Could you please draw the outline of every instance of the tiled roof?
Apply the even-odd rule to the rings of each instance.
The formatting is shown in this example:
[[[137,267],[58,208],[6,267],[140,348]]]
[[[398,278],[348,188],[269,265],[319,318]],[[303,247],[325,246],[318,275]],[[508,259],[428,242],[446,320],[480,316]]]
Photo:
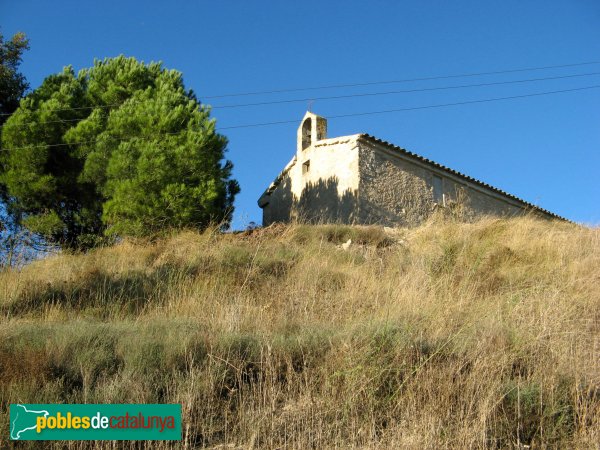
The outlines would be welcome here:
[[[368,134],[364,133],[359,135],[360,138],[385,146],[404,155],[432,166],[459,177],[472,183],[483,187],[520,203],[527,207],[540,212],[554,218],[562,220],[568,220],[545,209],[539,207],[513,195],[508,193],[488,184],[435,162],[391,143],[380,139]]]

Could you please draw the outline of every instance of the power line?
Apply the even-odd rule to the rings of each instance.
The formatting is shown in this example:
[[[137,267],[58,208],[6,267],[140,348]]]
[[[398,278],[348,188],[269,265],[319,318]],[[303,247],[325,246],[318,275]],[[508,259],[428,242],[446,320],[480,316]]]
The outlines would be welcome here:
[[[331,118],[341,118],[355,116],[359,116],[380,114],[416,110],[435,108],[473,104],[492,102],[497,101],[518,99],[549,95],[586,90],[595,89],[600,88],[599,84],[590,86],[575,88],[543,92],[519,95],[484,99],[451,103],[405,108],[359,113],[346,114],[331,116]]]
[[[600,75],[600,72],[590,72],[592,73],[576,74],[559,76],[506,81],[474,84],[460,85],[414,89],[390,91],[371,93],[352,94],[335,96],[313,97],[307,98],[272,101],[229,105],[218,105],[212,106],[212,109],[234,108],[288,103],[312,101],[317,100],[328,100],[361,97],[408,93],[424,92],[429,91],[445,90],[502,85],[541,81],[562,79],[579,77],[596,75]]]
[[[600,88],[600,85],[592,85],[583,87],[543,92],[504,97],[500,97],[451,103],[430,105],[386,110],[353,113],[329,116],[329,119],[381,114],[409,111],[447,107],[500,101],[518,99],[549,95],[594,89]],[[2,151],[12,151],[25,149],[54,147],[89,144],[101,142],[97,138],[96,140],[84,141],[70,143],[50,144],[16,147],[9,149],[0,149]],[[298,123],[296,118],[291,120],[279,121],[231,126],[218,128],[217,131],[233,129],[270,126],[283,124]],[[150,137],[130,136],[126,138],[108,138],[119,142],[131,139],[150,140]],[[165,132],[157,133],[157,135],[178,135],[189,130],[182,130],[177,132]],[[153,135],[152,139],[157,137]]]
[[[490,102],[516,99],[548,95],[585,90],[600,88],[600,85],[593,85],[584,87],[561,90],[536,93],[513,96],[492,98],[468,101],[431,105],[375,111],[328,116],[328,119],[341,118],[360,116],[381,114],[408,111],[428,109],[447,107]],[[297,120],[284,121],[243,125],[224,127],[218,128],[220,130],[251,127],[255,127],[298,122]]]
[[[231,105],[220,105],[212,106],[212,109],[233,108],[257,106],[303,102],[313,100],[332,100],[373,96],[378,96],[407,93],[412,93],[432,91],[494,86],[554,80],[589,76],[600,75],[600,72],[589,72],[591,73],[565,75],[561,76],[536,78],[495,82],[437,87],[402,90],[371,93],[354,94],[296,99]],[[37,124],[64,123],[78,122],[85,119],[78,118],[76,119],[63,119],[35,122]],[[27,127],[29,124],[22,124],[19,128]],[[98,106],[99,109],[107,106]],[[57,109],[56,111],[61,111],[61,109]]]
[[[493,75],[522,72],[581,66],[589,65],[600,64],[600,60],[587,62],[527,68],[510,69],[506,70],[462,74],[446,75],[394,80],[365,82],[359,83],[330,85],[307,87],[291,88],[240,93],[236,93],[208,96],[204,96],[204,99],[209,99],[231,97],[257,95],[281,93],[325,89],[330,89],[352,87],[387,84],[403,83],[419,81],[427,81],[454,78],[472,77],[489,75]]]
[[[394,80],[365,82],[360,83],[331,85],[292,88],[266,91],[260,91],[240,93],[236,93],[208,96],[204,96],[203,99],[210,99],[230,97],[245,96],[280,93],[314,90],[352,87],[376,85],[403,83],[419,81],[426,81],[446,79],[471,77],[503,74],[543,70],[600,64],[600,61],[590,61],[586,62],[536,67],[511,69],[496,71],[436,76]],[[63,111],[80,110],[100,108],[108,108],[121,105],[122,102],[105,105],[56,109],[53,111]],[[12,113],[0,113],[0,116],[8,116]],[[296,100],[299,101],[307,101],[305,100]],[[230,107],[226,105],[222,107]]]

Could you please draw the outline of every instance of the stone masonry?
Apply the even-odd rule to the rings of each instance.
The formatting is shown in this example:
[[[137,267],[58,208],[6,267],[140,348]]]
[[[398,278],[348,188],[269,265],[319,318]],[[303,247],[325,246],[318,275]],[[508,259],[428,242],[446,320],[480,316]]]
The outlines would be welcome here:
[[[486,215],[510,216],[529,212],[547,218],[562,218],[491,186],[367,134],[358,134],[327,139],[327,120],[307,111],[298,129],[296,154],[259,199],[258,204],[263,210],[263,226],[278,222],[296,221],[318,223],[376,224],[388,226],[410,226],[419,224],[438,211],[455,215],[467,220]]]

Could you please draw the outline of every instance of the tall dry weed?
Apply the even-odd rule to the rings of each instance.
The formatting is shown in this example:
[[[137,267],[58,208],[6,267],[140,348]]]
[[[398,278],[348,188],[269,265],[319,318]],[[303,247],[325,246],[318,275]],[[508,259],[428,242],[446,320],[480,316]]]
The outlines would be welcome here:
[[[595,448],[600,439],[600,230],[566,223],[527,219],[487,219],[468,224],[438,218],[418,228],[393,230],[339,225],[301,225],[277,226],[235,234],[186,232],[152,243],[126,242],[82,255],[62,255],[35,262],[22,269],[0,272],[0,427],[8,429],[7,405],[15,402],[182,403],[183,412],[183,448],[438,448]],[[71,443],[46,444],[50,448],[115,448],[115,444]],[[169,443],[122,443],[119,448],[171,448]]]

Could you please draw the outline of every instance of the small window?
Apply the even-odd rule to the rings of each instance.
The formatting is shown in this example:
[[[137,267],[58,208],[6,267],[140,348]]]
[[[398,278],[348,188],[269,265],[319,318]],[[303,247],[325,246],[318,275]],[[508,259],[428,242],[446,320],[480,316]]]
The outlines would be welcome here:
[[[439,205],[443,206],[444,202],[443,187],[443,181],[441,177],[433,175],[433,201]]]
[[[310,168],[310,160],[306,160],[302,165],[302,174],[305,174],[309,172]]]

